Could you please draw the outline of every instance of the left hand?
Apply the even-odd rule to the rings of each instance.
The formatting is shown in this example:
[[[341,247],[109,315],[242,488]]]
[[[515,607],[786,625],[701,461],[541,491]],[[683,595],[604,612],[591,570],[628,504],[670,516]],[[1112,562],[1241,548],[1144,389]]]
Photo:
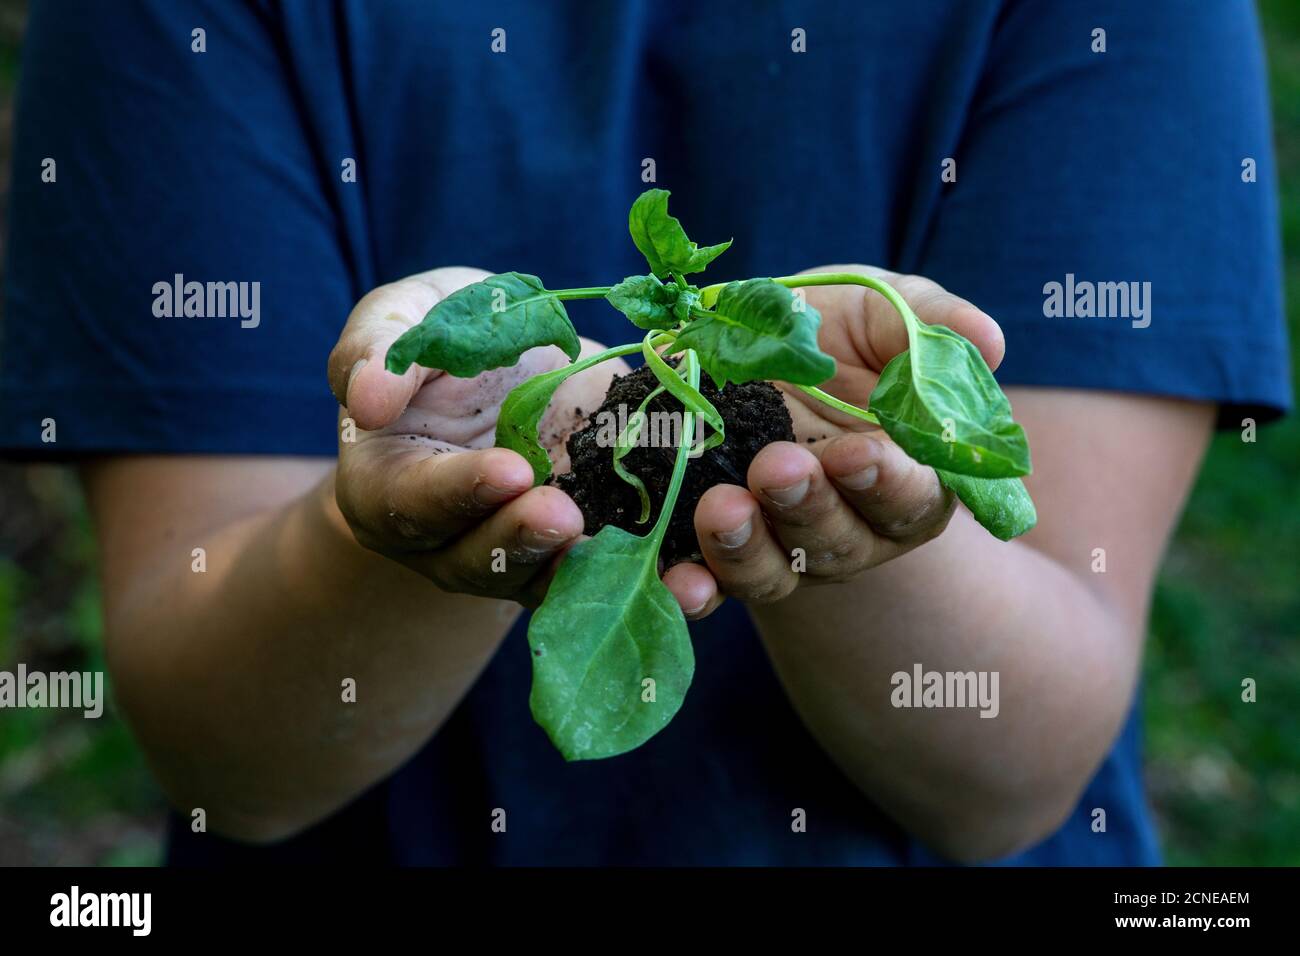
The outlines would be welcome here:
[[[749,603],[771,603],[789,596],[797,587],[844,581],[909,551],[942,533],[954,509],[954,497],[940,483],[933,469],[914,462],[878,428],[846,415],[789,386],[780,385],[792,416],[797,443],[779,442],[764,447],[747,470],[747,487],[719,484],[699,500],[694,520],[706,566],[684,562],[669,569],[664,579],[692,620],[706,617],[729,595]],[[822,389],[864,409],[884,365],[908,346],[904,322],[882,295],[858,285],[806,288],[807,301],[822,314],[818,345],[837,362],[837,373]],[[835,266],[806,270],[810,272],[854,272],[877,276],[895,287],[925,324],[942,324],[970,339],[993,370],[1005,351],[1001,330],[990,316],[927,279],[859,265]],[[803,549],[804,570],[795,571],[794,549]]]

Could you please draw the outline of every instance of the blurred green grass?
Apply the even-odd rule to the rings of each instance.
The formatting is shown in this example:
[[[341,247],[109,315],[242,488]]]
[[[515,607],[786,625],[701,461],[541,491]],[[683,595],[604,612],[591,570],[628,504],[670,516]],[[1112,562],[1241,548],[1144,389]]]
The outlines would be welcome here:
[[[85,720],[78,712],[47,709],[7,709],[0,723],[0,864],[150,864],[160,860],[162,803],[138,749],[110,705],[99,720]],[[18,468],[0,467],[0,669],[12,671],[20,660],[35,671],[105,671],[92,533],[81,493],[71,472],[52,466]]]
[[[1300,864],[1300,539],[1300,416],[1260,430],[1253,445],[1231,431],[1216,438],[1174,541],[1155,595],[1145,669],[1148,781],[1169,863],[1215,865]],[[159,860],[162,802],[128,733],[111,710],[93,723],[60,711],[8,711],[0,725],[0,863],[150,864]],[[45,670],[104,669],[90,526],[72,475],[57,469],[0,467],[0,669],[11,669],[20,661]],[[1293,369],[1300,354],[1300,4],[1295,0],[1260,0],[1269,55],[1282,203]],[[17,60],[22,4],[0,1],[0,161],[7,161],[8,102]],[[1248,676],[1258,683],[1258,703],[1241,702],[1241,681]]]

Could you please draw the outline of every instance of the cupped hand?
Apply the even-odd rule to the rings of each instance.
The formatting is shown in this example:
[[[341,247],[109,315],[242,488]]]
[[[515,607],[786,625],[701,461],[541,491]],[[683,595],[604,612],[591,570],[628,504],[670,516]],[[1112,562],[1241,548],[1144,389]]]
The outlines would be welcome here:
[[[782,385],[798,442],[774,442],[759,453],[748,470],[745,487],[724,484],[709,489],[696,506],[695,525],[706,565],[678,564],[664,578],[692,619],[706,616],[728,595],[759,605],[781,600],[802,586],[840,582],[916,548],[944,531],[954,508],[954,496],[941,485],[933,469],[914,462],[878,428],[827,406],[796,388]],[[842,400],[864,409],[884,365],[908,346],[905,323],[882,295],[858,285],[806,288],[807,301],[822,314],[818,345],[838,362],[836,376],[820,387]],[[923,323],[945,325],[970,340],[995,370],[1005,350],[1001,330],[990,316],[926,278],[857,265],[816,267],[808,272],[851,272],[879,277],[896,288]]]
[[[564,365],[566,358],[557,347],[532,348],[514,366],[463,379],[413,364],[401,377],[384,369],[386,349],[406,329],[418,323],[433,305],[458,289],[490,275],[475,269],[444,267],[374,289],[355,306],[329,359],[329,383],[342,408],[335,499],[358,543],[418,571],[446,591],[515,600],[532,607],[541,601],[559,558],[583,533],[583,514],[570,497],[552,486],[533,487],[533,471],[525,459],[513,451],[492,447],[500,404],[519,381]],[[538,433],[560,471],[568,467],[563,443],[579,422],[574,410],[597,408],[614,374],[628,370],[624,362],[611,360],[569,378],[558,390]],[[602,350],[598,344],[583,339],[583,355]]]

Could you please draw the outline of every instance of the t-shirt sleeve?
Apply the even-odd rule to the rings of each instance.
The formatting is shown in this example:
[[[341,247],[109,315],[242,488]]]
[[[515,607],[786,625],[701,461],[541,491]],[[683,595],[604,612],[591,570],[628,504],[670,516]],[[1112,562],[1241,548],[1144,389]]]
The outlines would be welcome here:
[[[17,109],[4,315],[0,333],[0,449],[43,456],[112,452],[331,454],[335,448],[335,405],[326,383],[324,362],[360,286],[346,229],[348,185],[340,182],[342,156],[323,159],[313,149],[314,122],[300,111],[291,74],[279,52],[274,14],[260,4],[137,2],[124,12],[118,4],[67,1],[35,6],[23,49]]]
[[[1167,0],[1081,4],[1039,0],[1013,0],[1003,8],[955,155],[955,182],[946,182],[931,232],[915,258],[915,269],[984,308],[1002,324],[1008,351],[997,376],[1003,384],[1107,389],[1219,402],[1221,427],[1251,416],[1267,421],[1289,408],[1291,396],[1281,290],[1278,214],[1264,61],[1253,8],[1247,0],[1189,4]]]

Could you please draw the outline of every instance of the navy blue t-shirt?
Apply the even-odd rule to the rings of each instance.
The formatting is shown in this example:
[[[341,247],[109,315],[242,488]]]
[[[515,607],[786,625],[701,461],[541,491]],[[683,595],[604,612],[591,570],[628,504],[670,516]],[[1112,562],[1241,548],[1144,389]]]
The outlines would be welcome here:
[[[21,70],[0,375],[0,447],[32,457],[120,452],[333,455],[337,412],[325,382],[325,359],[354,301],[375,285],[444,264],[532,272],[554,287],[590,285],[646,270],[626,233],[626,214],[649,166],[696,240],[736,242],[708,271],[711,282],[854,260],[927,275],[992,313],[1007,334],[1002,383],[1152,393],[1220,403],[1223,422],[1275,417],[1290,403],[1281,309],[1273,162],[1258,29],[1247,0],[1066,3],[1049,0],[657,3],[211,2],[62,3],[34,4]],[[676,863],[899,864],[936,860],[846,781],[795,716],[741,606],[732,603],[695,626],[696,682],[668,728],[633,754],[567,765],[528,715],[530,664],[520,624],[443,729],[404,767],[321,826],[279,846],[253,849],[175,827],[174,862],[360,860],[418,863]],[[1159,859],[1141,786],[1140,731],[1134,716],[1062,829],[1011,863],[1145,864]],[[155,316],[155,284],[184,281],[260,282],[260,320]],[[1050,283],[1150,282],[1145,319],[1047,314],[1045,287]],[[571,309],[582,333],[607,342],[626,339],[625,321],[601,302]],[[491,833],[490,813],[507,809],[508,833]],[[41,442],[43,419],[57,420],[57,444]],[[808,832],[791,832],[794,807],[807,811]],[[1096,807],[1108,812],[1104,834],[1090,827]]]

